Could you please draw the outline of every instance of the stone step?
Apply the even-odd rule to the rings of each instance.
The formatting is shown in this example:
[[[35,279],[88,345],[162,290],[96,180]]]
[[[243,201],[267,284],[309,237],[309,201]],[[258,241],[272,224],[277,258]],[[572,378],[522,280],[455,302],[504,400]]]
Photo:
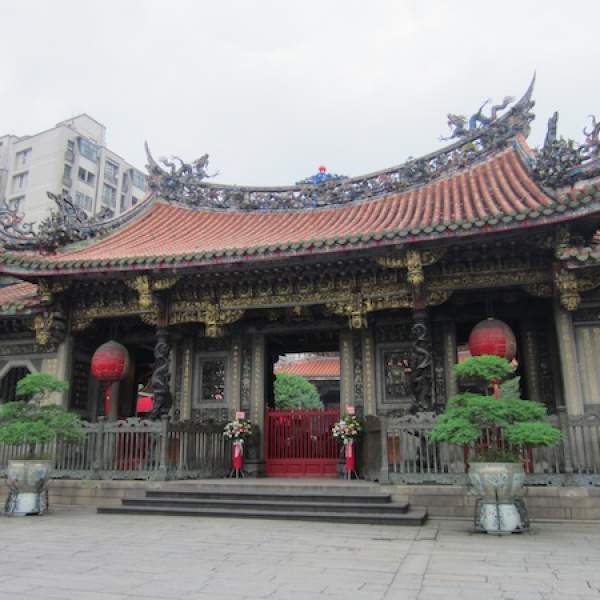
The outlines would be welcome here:
[[[150,494],[145,497],[129,497],[122,500],[123,506],[144,506],[190,508],[217,508],[304,512],[326,512],[383,514],[404,513],[408,512],[408,504],[394,503],[382,503],[362,502],[355,498],[353,502],[312,501],[298,500],[298,498],[273,500],[260,497],[249,499],[232,498],[229,494],[224,498],[203,498],[175,497],[168,495],[156,497]]]
[[[204,487],[192,491],[188,489],[168,490],[148,490],[145,495],[149,498],[174,498],[197,499],[222,499],[226,498],[239,500],[288,501],[332,503],[349,503],[386,504],[391,502],[391,495],[386,493],[366,493],[356,490],[339,491],[330,488],[326,491],[317,492],[299,488],[292,490],[272,488],[267,490],[249,487],[243,489],[226,487],[209,489]]]
[[[117,507],[98,507],[98,513],[105,514],[182,516],[268,519],[314,521],[372,524],[383,525],[409,525],[418,526],[423,524],[427,517],[426,510],[413,509],[403,513],[381,514],[367,514],[358,512],[313,512],[246,509],[192,508],[184,508],[173,506],[124,506]]]

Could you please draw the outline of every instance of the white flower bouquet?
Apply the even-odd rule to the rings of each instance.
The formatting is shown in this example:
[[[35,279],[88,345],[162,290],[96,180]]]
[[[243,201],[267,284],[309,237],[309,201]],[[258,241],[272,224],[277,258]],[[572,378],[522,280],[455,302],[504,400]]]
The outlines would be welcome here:
[[[332,433],[333,437],[346,443],[349,443],[353,441],[360,435],[362,428],[358,417],[354,415],[346,415],[339,421],[335,423],[332,429]]]
[[[252,423],[246,419],[234,419],[226,424],[224,428],[223,434],[227,439],[235,441],[243,440],[252,434]]]

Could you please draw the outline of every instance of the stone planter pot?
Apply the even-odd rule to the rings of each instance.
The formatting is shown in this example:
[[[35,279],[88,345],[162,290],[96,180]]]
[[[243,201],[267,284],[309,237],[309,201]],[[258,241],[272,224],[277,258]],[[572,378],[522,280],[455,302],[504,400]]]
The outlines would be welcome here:
[[[520,463],[484,463],[472,462],[469,467],[469,478],[477,495],[481,497],[486,501],[494,502],[497,500],[503,502],[507,501],[512,502],[514,498],[522,494],[525,476],[523,465]]]
[[[22,515],[43,514],[48,510],[47,489],[52,464],[51,460],[34,460],[14,459],[8,461],[7,476],[7,484],[9,488],[9,494],[6,504],[5,510],[7,514]]]
[[[524,503],[519,497],[523,492],[525,473],[522,463],[479,463],[475,462],[470,464],[469,471],[469,477],[475,493],[479,498],[476,505],[475,514],[475,525],[476,529],[490,533],[510,533],[523,531],[528,528],[528,519]]]

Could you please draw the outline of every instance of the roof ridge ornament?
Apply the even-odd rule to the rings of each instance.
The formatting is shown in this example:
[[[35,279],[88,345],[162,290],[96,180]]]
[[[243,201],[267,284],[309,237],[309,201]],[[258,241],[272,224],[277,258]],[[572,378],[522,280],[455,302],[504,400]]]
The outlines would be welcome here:
[[[381,195],[402,192],[414,187],[424,185],[455,170],[464,168],[510,145],[517,134],[527,135],[533,115],[530,111],[534,104],[531,98],[535,79],[535,74],[525,95],[509,109],[500,115],[514,99],[508,95],[500,104],[492,106],[488,117],[483,111],[490,101],[486,101],[469,120],[469,129],[466,128],[466,117],[461,117],[464,121],[464,130],[456,130],[451,137],[457,139],[453,144],[420,158],[411,159],[400,165],[359,177],[330,176],[324,172],[300,181],[296,185],[276,187],[224,185],[206,181],[209,176],[206,171],[208,154],[190,164],[176,157],[156,161],[145,143],[148,160],[149,188],[166,201],[198,209],[244,211],[261,210],[265,211],[294,210],[340,206]]]
[[[551,188],[558,188],[573,185],[577,180],[588,179],[600,173],[600,124],[594,115],[589,115],[591,122],[591,129],[584,128],[585,141],[581,144],[572,139],[558,138],[557,129],[559,114],[556,110],[548,121],[547,130],[542,148],[534,151],[533,165],[531,169],[534,177],[541,185]]]
[[[23,223],[24,215],[18,211],[18,207],[10,207],[5,201],[0,206],[0,243],[4,248],[12,250],[31,250],[38,251],[43,254],[53,254],[58,249],[71,243],[77,242],[103,235],[121,223],[121,218],[114,219],[114,214],[112,210],[105,208],[92,218],[74,203],[69,193],[64,190],[60,196],[48,191],[47,196],[54,201],[56,206],[45,219],[41,221],[37,228],[31,223]]]

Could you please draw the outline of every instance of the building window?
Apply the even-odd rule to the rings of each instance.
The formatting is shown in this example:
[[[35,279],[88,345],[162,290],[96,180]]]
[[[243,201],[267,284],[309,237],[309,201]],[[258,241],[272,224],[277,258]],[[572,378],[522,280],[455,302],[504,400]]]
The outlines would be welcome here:
[[[131,202],[131,206],[135,206],[138,202],[139,201],[138,198],[132,196]]]
[[[105,163],[104,174],[105,178],[112,182],[116,184],[117,182],[119,167],[117,164],[108,161]]]
[[[71,165],[65,164],[64,167],[63,177],[69,178],[71,177],[72,169]]]
[[[90,196],[83,193],[79,191],[76,191],[75,196],[75,205],[84,210],[88,212],[92,212],[93,208],[93,198]]]
[[[132,184],[139,189],[145,190],[145,175],[141,172],[133,168],[130,172],[131,174]]]
[[[94,143],[89,140],[85,138],[79,138],[79,152],[85,157],[93,162],[97,162],[98,158],[98,147]]]
[[[15,169],[20,169],[28,164],[32,149],[29,148],[24,150],[17,152],[15,156]]]
[[[199,374],[198,373],[199,393],[193,398],[193,406],[200,407],[202,404],[213,403],[223,404],[225,400],[225,384],[226,362],[225,357],[203,358],[199,360],[198,366]]]
[[[120,210],[121,212],[125,211],[127,207],[126,202],[126,196],[123,194],[122,193],[120,200]]]
[[[75,148],[74,140],[67,140],[67,150],[71,152],[74,152]]]
[[[24,172],[14,176],[12,180],[12,191],[13,193],[21,190],[25,188],[27,184],[28,178],[28,172]]]
[[[78,176],[79,180],[91,186],[95,185],[95,174],[92,173],[81,167],[79,167],[78,172]]]
[[[26,196],[22,195],[17,197],[11,198],[8,202],[9,207],[12,211],[19,212],[23,210],[25,199],[25,197]]]
[[[110,186],[105,183],[103,187],[102,196],[102,201],[103,205],[108,207],[112,209],[116,209],[116,189]]]

